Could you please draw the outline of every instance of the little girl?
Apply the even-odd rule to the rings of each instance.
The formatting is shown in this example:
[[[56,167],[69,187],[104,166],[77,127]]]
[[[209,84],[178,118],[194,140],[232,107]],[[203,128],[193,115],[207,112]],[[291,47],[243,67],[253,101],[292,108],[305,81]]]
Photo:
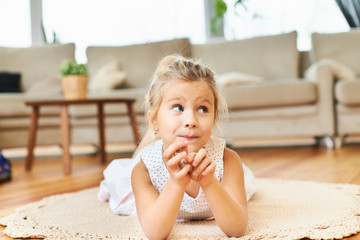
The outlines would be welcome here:
[[[237,153],[227,148],[224,140],[212,136],[212,132],[222,115],[227,114],[227,105],[217,90],[214,74],[210,69],[189,59],[176,56],[167,56],[160,63],[154,74],[146,100],[148,105],[147,117],[150,132],[153,131],[155,141],[149,141],[149,130],[138,148],[137,153],[133,159],[112,161],[104,172],[105,179],[101,182],[98,198],[103,201],[109,201],[110,208],[117,214],[137,214],[144,232],[149,239],[163,239],[168,237],[176,221],[216,219],[215,220],[224,233],[231,237],[238,237],[244,234],[247,224],[247,202],[256,190],[253,174],[241,161]]]

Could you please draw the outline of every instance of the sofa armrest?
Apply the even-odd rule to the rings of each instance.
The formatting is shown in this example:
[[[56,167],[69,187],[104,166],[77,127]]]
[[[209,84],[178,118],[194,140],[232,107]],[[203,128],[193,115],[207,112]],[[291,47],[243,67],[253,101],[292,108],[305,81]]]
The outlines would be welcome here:
[[[322,123],[321,126],[325,129],[333,129],[331,135],[335,135],[335,129],[334,98],[334,87],[335,77],[332,70],[330,65],[323,62],[316,62],[307,69],[305,73],[305,81],[309,81],[313,82],[317,85],[318,99],[317,103],[319,115],[319,119]]]

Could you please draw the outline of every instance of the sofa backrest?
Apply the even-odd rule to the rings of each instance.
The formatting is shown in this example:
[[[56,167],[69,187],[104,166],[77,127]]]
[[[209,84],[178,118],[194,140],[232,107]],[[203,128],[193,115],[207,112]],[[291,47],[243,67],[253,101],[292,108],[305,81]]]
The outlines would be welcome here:
[[[299,74],[299,53],[297,49],[297,36],[296,32],[290,32],[290,33],[268,36],[264,36],[238,40],[217,42],[202,44],[194,44],[192,47],[192,56],[196,59],[200,59],[203,63],[207,65],[218,74],[222,74],[228,72],[240,72],[258,75],[267,79],[296,78]]]
[[[61,63],[64,59],[74,59],[75,55],[75,46],[72,42],[68,44],[61,44],[47,45],[24,48],[12,48],[0,47],[0,72],[4,72],[21,73],[21,90],[24,91],[28,90],[33,83],[40,80],[60,78],[60,72],[59,68]]]
[[[184,38],[185,39],[178,39],[140,44],[125,46],[89,46],[86,51],[90,76],[90,80],[97,72],[101,68],[110,62],[114,61],[118,61],[122,69],[127,75],[127,85],[130,87],[146,87],[151,79],[152,75],[156,68],[159,61],[168,54],[179,54],[188,57],[190,56],[190,43],[188,39]]]
[[[360,76],[360,30],[352,30],[348,32],[336,33],[331,33],[327,34],[323,33],[312,33],[312,56],[315,62],[325,58],[335,60],[343,64],[348,67],[355,72],[357,76]]]

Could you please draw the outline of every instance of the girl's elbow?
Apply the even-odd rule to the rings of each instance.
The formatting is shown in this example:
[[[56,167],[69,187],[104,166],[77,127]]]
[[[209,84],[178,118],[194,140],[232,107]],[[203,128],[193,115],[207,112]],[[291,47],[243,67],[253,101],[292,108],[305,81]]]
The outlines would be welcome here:
[[[242,237],[245,233],[246,229],[236,229],[232,230],[229,231],[225,232],[224,232],[227,236],[233,238],[231,237],[236,238]]]
[[[245,230],[233,230],[235,231],[230,231],[227,233],[225,233],[228,237],[233,238],[237,238],[241,237],[245,234]]]
[[[171,230],[170,232],[166,231],[165,231],[159,227],[155,227],[153,226],[151,227],[147,227],[143,228],[144,232],[146,236],[149,240],[158,240],[167,239],[169,237]]]
[[[236,224],[232,227],[228,229],[224,229],[224,233],[229,237],[234,237],[236,238],[241,237],[245,234],[247,227],[247,222],[242,222],[237,224]]]
[[[145,234],[149,240],[166,240],[168,238],[169,234],[162,234],[151,232],[153,233],[147,233]]]

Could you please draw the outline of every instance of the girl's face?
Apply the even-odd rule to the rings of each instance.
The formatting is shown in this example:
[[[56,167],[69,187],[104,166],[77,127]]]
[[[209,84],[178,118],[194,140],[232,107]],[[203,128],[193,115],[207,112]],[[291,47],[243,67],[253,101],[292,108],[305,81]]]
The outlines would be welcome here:
[[[172,143],[186,140],[189,142],[187,152],[196,152],[204,146],[210,139],[215,119],[215,102],[214,95],[208,84],[204,81],[187,82],[180,80],[169,82],[166,86],[165,86],[160,107],[159,108],[154,124],[159,131],[159,137],[163,140],[164,148],[166,148]]]

